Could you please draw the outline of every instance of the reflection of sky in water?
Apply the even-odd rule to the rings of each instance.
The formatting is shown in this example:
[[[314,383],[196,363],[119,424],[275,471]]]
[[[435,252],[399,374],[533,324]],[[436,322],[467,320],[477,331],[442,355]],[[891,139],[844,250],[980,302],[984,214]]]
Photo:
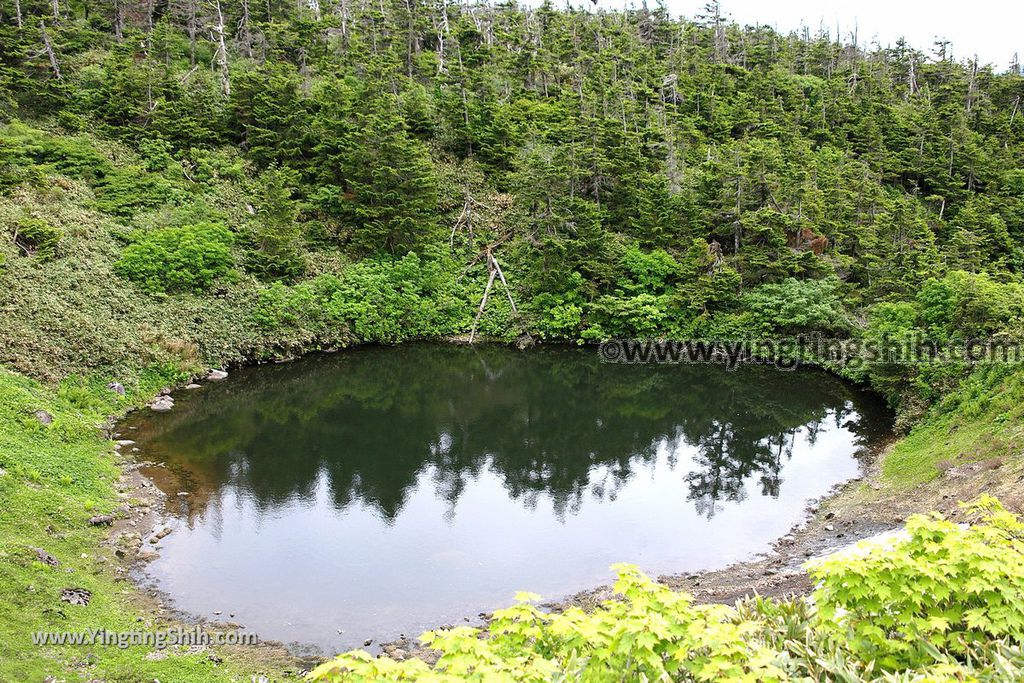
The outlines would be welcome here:
[[[799,519],[805,500],[824,495],[833,484],[857,475],[852,433],[826,418],[811,445],[805,428],[793,434],[792,457],[785,463],[778,498],[763,496],[757,473],[742,481],[742,501],[716,501],[710,518],[693,504],[686,479],[699,459],[695,448],[678,439],[657,442],[655,461],[634,468],[623,485],[616,478],[613,493],[600,487],[608,477],[608,465],[595,466],[579,511],[559,512],[541,493],[533,506],[509,498],[501,476],[488,467],[472,475],[455,504],[437,498],[435,467],[425,467],[394,520],[360,500],[336,509],[326,473],[321,471],[311,495],[266,510],[235,483],[227,483],[191,527],[181,524],[165,542],[164,558],[152,567],[154,574],[182,608],[199,613],[228,609],[263,637],[318,644],[327,650],[361,644],[363,639],[409,634],[507,603],[515,591],[529,589],[553,598],[609,580],[608,565],[621,561],[636,563],[652,574],[718,567],[765,549]]]
[[[800,519],[805,503],[858,471],[853,452],[883,435],[888,421],[869,398],[821,372],[783,373],[764,368],[620,366],[600,364],[592,351],[543,349],[522,355],[505,349],[412,345],[395,349],[367,348],[297,363],[239,371],[225,382],[181,394],[171,414],[139,414],[126,421],[146,458],[165,461],[180,481],[161,468],[150,468],[181,517],[149,572],[180,608],[204,616],[221,609],[265,638],[310,643],[332,650],[419,631],[507,604],[516,590],[531,590],[553,598],[609,581],[612,562],[634,562],[652,574],[715,568],[765,549]]]

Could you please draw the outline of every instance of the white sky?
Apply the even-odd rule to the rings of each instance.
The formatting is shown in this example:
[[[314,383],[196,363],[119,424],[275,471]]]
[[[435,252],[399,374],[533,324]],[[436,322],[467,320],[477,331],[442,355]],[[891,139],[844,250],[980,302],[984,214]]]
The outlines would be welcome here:
[[[1024,62],[1024,0],[860,0],[841,2],[829,0],[721,0],[722,10],[739,24],[767,24],[784,33],[806,24],[814,33],[823,24],[834,35],[838,24],[845,39],[856,29],[861,46],[877,41],[884,46],[892,44],[902,35],[911,46],[930,54],[935,37],[943,37],[952,42],[954,57],[964,59],[977,54],[982,62],[992,63],[1000,71],[1007,69],[1016,51]],[[663,0],[672,15],[691,18],[700,12],[706,0]],[[625,5],[640,6],[640,0],[599,0],[599,7],[621,8]],[[589,0],[569,0],[572,5],[594,7]],[[657,0],[648,0],[649,6],[655,7]],[[554,0],[555,7],[563,3]]]

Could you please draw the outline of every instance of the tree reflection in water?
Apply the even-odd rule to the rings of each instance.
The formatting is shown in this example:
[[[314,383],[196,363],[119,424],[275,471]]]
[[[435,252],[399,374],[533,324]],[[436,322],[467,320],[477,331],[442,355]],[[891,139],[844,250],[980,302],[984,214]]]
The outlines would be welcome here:
[[[559,516],[576,513],[588,500],[613,499],[626,481],[653,463],[660,447],[674,454],[689,445],[697,454],[681,477],[681,488],[703,516],[712,517],[719,503],[746,498],[745,482],[756,476],[760,496],[778,497],[783,481],[782,473],[798,435],[811,440],[827,421],[846,427],[863,447],[885,434],[887,422],[880,404],[836,379],[819,372],[785,372],[763,367],[745,367],[731,373],[716,365],[604,365],[590,349],[543,349],[520,354],[504,348],[412,345],[395,348],[368,348],[236,372],[229,381],[182,395],[171,414],[130,417],[145,457],[164,462],[183,479],[189,518],[201,517],[211,496],[224,486],[240,489],[263,512],[312,496],[319,481],[327,480],[335,508],[343,509],[357,502],[375,508],[384,520],[395,520],[419,479],[429,474],[435,493],[452,510],[469,482],[486,468],[501,478],[508,497],[529,508],[548,500]]]

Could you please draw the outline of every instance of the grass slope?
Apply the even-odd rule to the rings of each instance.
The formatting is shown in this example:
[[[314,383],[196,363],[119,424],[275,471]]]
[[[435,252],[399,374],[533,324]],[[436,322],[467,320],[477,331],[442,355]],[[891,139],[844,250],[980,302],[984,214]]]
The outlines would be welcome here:
[[[154,391],[169,378],[150,372],[136,390],[123,399],[105,388],[101,380],[64,383],[55,390],[12,372],[0,370],[0,587],[0,682],[42,681],[49,675],[61,680],[102,680],[108,683],[150,681],[251,681],[253,675],[266,673],[278,681],[283,663],[261,648],[235,648],[223,653],[224,663],[215,663],[208,652],[186,653],[169,649],[167,658],[155,658],[151,647],[77,646],[35,646],[30,638],[37,631],[83,631],[100,628],[115,631],[169,628],[175,622],[161,618],[128,581],[110,546],[100,546],[107,531],[87,525],[89,516],[112,512],[119,503],[116,486],[120,471],[115,450],[99,428],[106,424],[108,415],[121,411]],[[93,594],[88,606],[76,606],[60,601],[60,592],[67,587],[85,588]],[[58,559],[60,566],[52,567],[38,560],[35,549],[40,547]],[[37,410],[48,410],[54,421],[44,426],[34,415]]]
[[[975,463],[977,467],[995,468],[1004,464],[1020,464],[1024,445],[1024,373],[1012,367],[993,367],[976,373],[965,381],[959,389],[948,396],[932,409],[928,417],[892,448],[881,464],[884,482],[897,489],[907,489],[936,480],[950,469]]]

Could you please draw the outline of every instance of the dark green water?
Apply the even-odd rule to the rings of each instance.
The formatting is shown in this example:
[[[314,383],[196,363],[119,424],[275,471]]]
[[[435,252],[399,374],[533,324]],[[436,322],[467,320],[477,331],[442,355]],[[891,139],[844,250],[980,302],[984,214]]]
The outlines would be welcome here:
[[[502,348],[412,345],[395,348],[367,348],[234,372],[227,381],[177,393],[175,410],[166,414],[140,413],[125,422],[146,458],[169,466],[147,470],[169,494],[174,528],[147,574],[181,609],[209,617],[220,610],[265,638],[311,644],[330,650],[406,635],[507,604],[516,590],[532,590],[552,599],[608,581],[611,562],[633,562],[655,575],[718,567],[766,549],[800,519],[806,502],[859,472],[854,453],[886,436],[890,420],[875,399],[824,373],[747,367],[731,372],[717,366],[627,366],[601,363],[594,349],[544,349],[521,353]]]

